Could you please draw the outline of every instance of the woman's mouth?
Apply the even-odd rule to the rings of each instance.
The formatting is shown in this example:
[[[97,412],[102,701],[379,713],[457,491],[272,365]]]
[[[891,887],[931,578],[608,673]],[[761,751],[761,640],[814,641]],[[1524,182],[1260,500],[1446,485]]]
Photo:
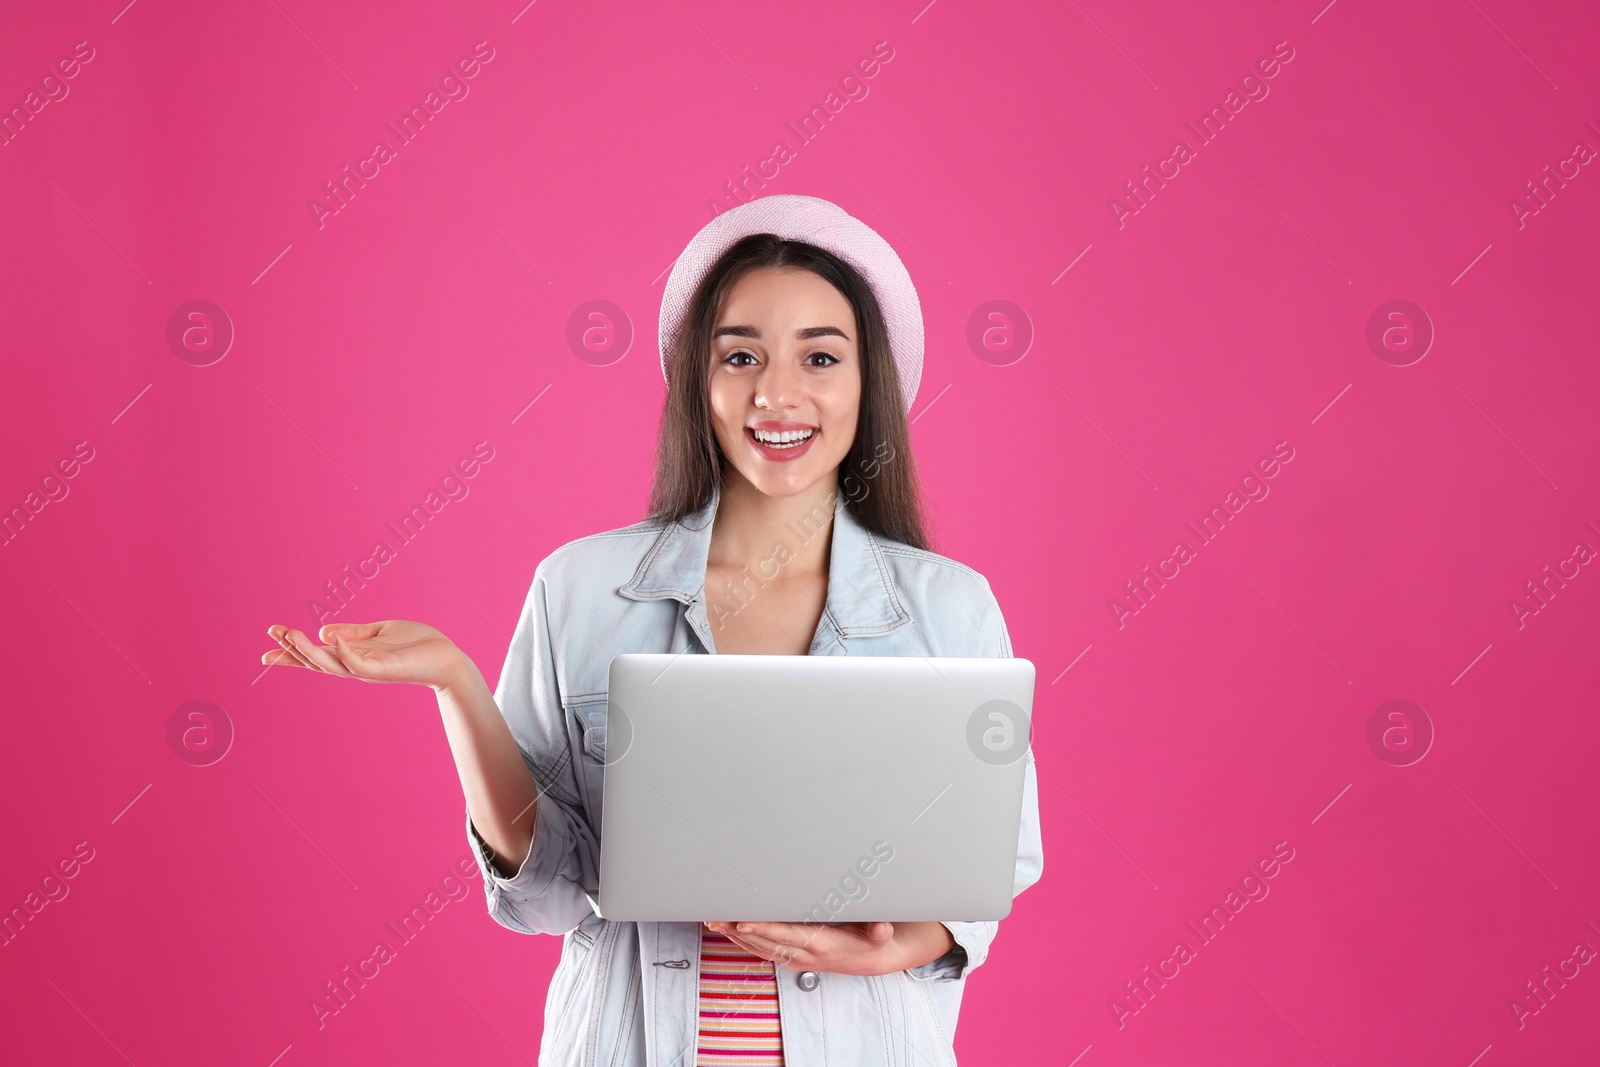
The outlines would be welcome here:
[[[770,460],[781,461],[796,459],[807,451],[820,432],[815,426],[773,430],[752,428],[747,426],[744,432],[759,455]]]

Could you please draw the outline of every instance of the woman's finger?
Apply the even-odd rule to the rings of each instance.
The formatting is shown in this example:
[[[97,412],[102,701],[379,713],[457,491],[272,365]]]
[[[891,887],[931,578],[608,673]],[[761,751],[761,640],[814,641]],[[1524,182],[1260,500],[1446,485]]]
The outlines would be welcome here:
[[[770,942],[798,949],[806,947],[815,934],[798,925],[785,922],[748,922],[733,924],[733,931],[743,936],[756,936]],[[739,930],[739,926],[749,927],[745,930]]]
[[[320,670],[298,646],[288,640],[287,636],[279,638],[281,646],[294,657],[297,665],[309,670],[320,673]]]
[[[314,669],[283,636],[281,627],[271,627],[268,634],[279,643],[280,647],[279,651],[280,655],[279,662],[309,669]],[[280,632],[274,634],[272,630],[279,630]]]
[[[772,957],[770,952],[762,948],[757,947],[747,935],[737,933],[731,926],[722,932],[724,936],[737,945],[761,957],[770,961]]]
[[[312,667],[325,673],[347,677],[352,676],[340,660],[324,647],[315,645],[303,632],[297,629],[290,629],[285,632],[284,637],[301,657],[309,662]]]
[[[386,624],[385,622],[376,622],[372,623],[332,623],[323,625],[319,630],[318,639],[325,645],[334,645],[336,635],[341,635],[348,641],[367,640],[377,636]]]
[[[299,667],[305,666],[294,653],[285,647],[278,647],[263,653],[262,662],[267,665],[285,665]]]
[[[783,944],[757,934],[747,932],[741,933],[735,928],[724,934],[731,940],[752,952],[779,965],[793,966],[801,951],[794,946]]]
[[[381,681],[385,679],[389,661],[383,649],[353,646],[344,635],[336,632],[332,635],[335,652],[340,662],[344,665],[351,676],[370,681]]]
[[[838,947],[840,930],[831,925],[812,923],[753,922],[744,924],[752,927],[750,932],[799,951],[814,952],[822,955]]]
[[[826,925],[811,923],[793,924],[793,929],[798,932],[792,942],[797,944],[801,949],[811,949],[819,937],[827,938],[835,928]]]

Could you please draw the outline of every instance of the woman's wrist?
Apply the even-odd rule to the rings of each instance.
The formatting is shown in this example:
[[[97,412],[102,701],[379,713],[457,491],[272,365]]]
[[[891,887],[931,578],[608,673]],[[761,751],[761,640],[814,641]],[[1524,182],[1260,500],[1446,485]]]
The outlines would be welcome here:
[[[897,969],[910,970],[938,960],[956,947],[955,939],[947,926],[937,921],[896,924],[896,941],[902,941],[905,946],[903,967]],[[911,928],[908,936],[903,932],[907,926]]]
[[[479,684],[487,685],[471,658],[456,648],[444,676],[439,680],[429,684],[438,695],[456,695]]]

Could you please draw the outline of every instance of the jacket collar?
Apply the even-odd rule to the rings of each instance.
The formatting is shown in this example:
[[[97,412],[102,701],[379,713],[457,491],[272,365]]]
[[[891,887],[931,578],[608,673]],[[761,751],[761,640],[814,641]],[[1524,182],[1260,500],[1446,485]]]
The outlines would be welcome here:
[[[831,622],[841,638],[875,636],[890,633],[914,622],[897,590],[883,554],[881,542],[852,516],[843,496],[834,493],[827,598],[819,632]],[[720,501],[720,487],[716,487],[709,502],[697,512],[665,525],[630,580],[617,591],[633,600],[676,599],[690,607],[692,616],[703,616],[706,568],[712,527]],[[811,537],[821,535],[814,524],[790,523],[787,547],[794,549]]]

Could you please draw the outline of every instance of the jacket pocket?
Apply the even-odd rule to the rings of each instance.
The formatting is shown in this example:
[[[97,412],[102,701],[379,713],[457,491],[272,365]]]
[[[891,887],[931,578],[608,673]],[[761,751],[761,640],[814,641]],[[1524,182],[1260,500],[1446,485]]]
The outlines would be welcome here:
[[[600,763],[604,762],[606,749],[607,699],[605,694],[581,696],[566,706],[567,715],[573,719],[580,736],[580,750]]]
[[[566,708],[569,730],[575,734],[574,757],[577,764],[574,774],[589,823],[599,833],[603,778],[606,755],[607,700],[604,694],[586,697]]]

